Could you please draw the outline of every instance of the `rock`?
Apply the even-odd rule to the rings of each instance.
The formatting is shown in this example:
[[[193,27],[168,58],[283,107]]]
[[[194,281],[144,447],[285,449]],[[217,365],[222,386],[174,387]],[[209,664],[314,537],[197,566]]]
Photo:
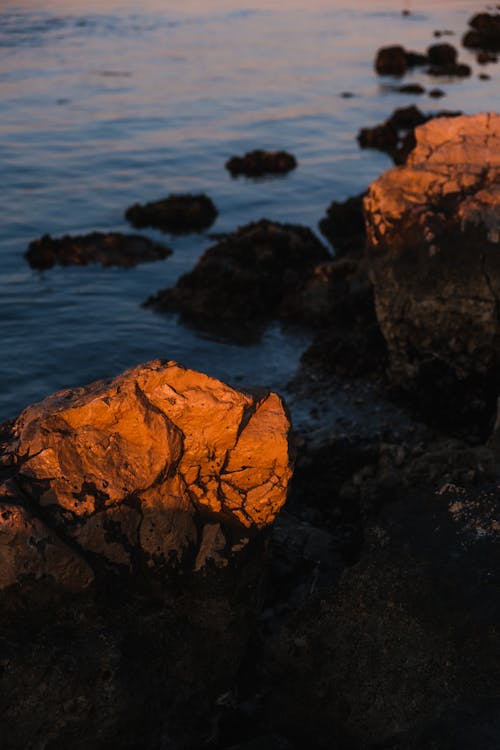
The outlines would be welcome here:
[[[333,201],[328,208],[326,215],[319,223],[320,230],[334,248],[337,256],[344,253],[361,251],[365,248],[366,236],[363,209],[363,201],[366,191],[356,196],[349,198],[344,201]]]
[[[405,50],[401,45],[395,45],[387,47],[381,48],[377,52],[375,63],[375,70],[380,75],[386,75],[401,76],[410,68],[427,64],[428,59],[425,55]]]
[[[157,360],[135,368],[114,379],[58,393],[30,407],[0,430],[1,473],[0,506],[0,691],[0,745],[11,750],[40,747],[155,749],[163,745],[184,750],[208,741],[217,696],[231,688],[259,607],[267,531],[285,500],[292,467],[288,439],[290,425],[281,399],[274,393],[245,394],[200,373]]]
[[[428,96],[432,98],[441,98],[447,95],[445,93],[442,89],[437,88],[433,88],[428,92]]]
[[[413,94],[419,95],[425,93],[425,88],[419,84],[414,83],[412,84],[406,84],[401,86],[396,90],[400,93],[404,93]]]
[[[390,155],[396,164],[404,164],[416,144],[414,130],[418,126],[436,117],[454,117],[460,115],[461,112],[443,111],[433,114],[423,114],[414,104],[410,106],[396,109],[385,122],[372,128],[364,128],[359,131],[357,139],[361,148],[372,148],[383,151]]]
[[[439,66],[446,67],[456,65],[458,53],[456,49],[451,45],[447,43],[441,43],[439,44],[435,44],[430,46],[427,51],[429,62],[432,66]]]
[[[476,59],[479,65],[485,65],[490,63],[494,63],[498,62],[498,58],[496,54],[490,51],[486,50],[482,50],[476,54]]]
[[[32,268],[43,269],[50,268],[57,264],[62,265],[86,265],[92,263],[100,263],[104,266],[114,266],[131,267],[143,262],[149,262],[163,259],[171,255],[172,250],[139,235],[129,235],[118,233],[108,233],[94,232],[87,235],[79,236],[73,236],[67,235],[60,238],[53,238],[49,235],[44,235],[39,239],[31,242],[25,255],[28,262]]]
[[[259,177],[268,174],[284,174],[296,168],[297,162],[294,156],[284,151],[278,151],[274,152],[259,150],[255,150],[247,153],[242,157],[235,156],[228,160],[225,166],[232,176],[245,175],[251,177]]]
[[[491,80],[491,76],[490,76],[487,74],[481,73],[483,74],[479,74],[479,76],[478,76],[480,80]]]
[[[432,65],[427,71],[428,75],[435,76],[462,77],[467,77],[471,75],[472,71],[471,67],[469,65],[456,63],[457,64],[443,65]]]
[[[476,412],[486,419],[498,389],[497,382],[500,363],[500,326],[498,318],[500,271],[498,252],[500,229],[500,116],[493,114],[435,120],[416,130],[417,146],[410,155],[406,166],[390,170],[372,184],[365,202],[369,253],[378,320],[389,348],[390,370],[395,382],[420,392],[429,402],[430,413],[447,415],[457,421]]]
[[[249,328],[255,329],[255,324],[280,316],[288,298],[292,298],[302,289],[307,278],[317,264],[330,258],[328,251],[309,229],[296,225],[288,225],[262,220],[242,227],[218,244],[206,250],[194,270],[180,278],[176,286],[162,291],[148,300],[146,304],[161,309],[180,311],[186,319],[199,326],[222,330],[225,325],[241,333]]]
[[[166,232],[177,233],[182,233],[194,231],[201,231],[211,226],[217,217],[217,209],[210,198],[202,194],[195,195],[185,194],[173,194],[168,197],[159,201],[142,204],[137,203],[128,208],[124,217],[136,228],[154,227]]]
[[[469,21],[470,30],[463,37],[462,44],[466,47],[474,49],[481,49],[500,52],[500,13],[491,14],[489,13],[480,13],[473,16]]]

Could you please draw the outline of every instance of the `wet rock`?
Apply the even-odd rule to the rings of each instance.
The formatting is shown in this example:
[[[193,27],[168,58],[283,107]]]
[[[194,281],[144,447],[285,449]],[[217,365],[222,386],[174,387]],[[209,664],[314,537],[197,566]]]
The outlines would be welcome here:
[[[445,96],[446,96],[446,94],[443,90],[438,88],[433,88],[435,89],[431,89],[428,93],[428,96],[432,98],[441,98]]]
[[[433,37],[439,38],[443,36],[450,36],[454,35],[454,32],[450,30],[435,30],[433,35],[435,36]]]
[[[470,30],[463,37],[462,44],[466,47],[474,49],[481,49],[493,51],[500,51],[500,13],[480,13],[473,16],[469,21]]]
[[[170,746],[183,750],[205,742],[211,734],[210,721],[218,695],[232,687],[259,604],[267,530],[284,502],[291,470],[288,436],[290,425],[281,399],[274,393],[246,394],[171,362],[154,361],[133,369],[114,379],[58,393],[32,406],[1,429],[0,574],[0,689],[0,744],[13,750],[30,747],[123,748]]]
[[[447,43],[443,43],[430,46],[427,51],[429,62],[432,66],[440,66],[444,67],[456,65],[458,55],[457,50],[451,45]]]
[[[150,262],[166,258],[172,253],[170,249],[139,235],[129,235],[118,233],[108,233],[94,232],[88,235],[78,236],[67,235],[60,238],[53,238],[49,235],[44,235],[39,239],[31,242],[25,255],[28,262],[32,268],[43,269],[50,268],[57,264],[62,265],[85,265],[93,263],[100,263],[104,266],[114,266],[131,267],[143,262]]]
[[[221,329],[225,324],[234,325],[241,331],[258,323],[280,316],[287,299],[292,298],[302,289],[307,278],[317,264],[330,258],[328,251],[309,229],[296,225],[281,224],[262,219],[241,228],[221,242],[205,251],[194,270],[182,277],[174,288],[164,290],[148,300],[146,304],[161,309],[180,311],[186,319],[200,326],[208,326],[213,329]]]
[[[491,63],[495,63],[499,60],[496,54],[490,51],[483,50],[478,52],[476,56],[476,61],[477,59],[478,64],[485,65]]]
[[[294,156],[284,151],[278,151],[274,152],[261,150],[256,150],[247,153],[242,157],[235,156],[228,160],[225,165],[227,170],[234,176],[243,175],[251,177],[259,177],[268,174],[284,174],[296,168],[297,162]]]
[[[470,76],[472,72],[470,65],[455,63],[457,64],[443,65],[432,65],[427,71],[428,75],[439,77],[439,76],[458,77],[462,78]]]
[[[406,50],[399,44],[379,49],[376,56],[375,65],[376,72],[380,75],[385,75],[402,76],[410,68],[427,64],[428,58],[424,55]]]
[[[400,93],[404,93],[413,94],[419,95],[425,93],[425,88],[419,84],[414,83],[412,84],[406,84],[400,87],[396,90]]]
[[[363,201],[366,191],[356,196],[348,198],[344,201],[333,201],[328,208],[326,215],[319,223],[320,230],[334,248],[337,256],[341,254],[360,251],[364,249],[366,240],[366,235],[363,211]]]
[[[168,197],[159,201],[142,204],[137,203],[128,208],[124,217],[136,228],[154,227],[166,232],[177,233],[183,233],[193,231],[201,231],[211,226],[217,217],[217,210],[211,199],[207,195],[173,194]]]
[[[496,398],[500,350],[500,331],[497,314],[500,279],[500,268],[497,261],[500,229],[500,164],[499,160],[500,118],[493,113],[435,120],[416,130],[417,146],[410,155],[407,166],[388,171],[371,186],[365,202],[369,250],[378,321],[389,348],[390,370],[395,381],[415,389],[427,402],[431,415],[439,412],[458,422],[475,412],[487,420],[492,400]]]
[[[489,80],[491,80],[491,76],[490,76],[487,74],[481,73],[483,74],[479,74],[479,79],[484,81]]]

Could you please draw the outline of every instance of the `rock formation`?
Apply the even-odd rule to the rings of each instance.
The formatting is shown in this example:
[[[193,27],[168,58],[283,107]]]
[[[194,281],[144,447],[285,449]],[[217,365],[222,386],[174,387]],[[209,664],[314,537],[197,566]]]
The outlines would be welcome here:
[[[118,233],[108,233],[94,232],[87,235],[79,236],[73,236],[67,235],[60,238],[53,238],[49,235],[44,235],[39,239],[31,242],[25,256],[31,267],[39,269],[45,269],[50,268],[57,264],[62,265],[86,265],[92,263],[100,263],[104,266],[114,266],[131,267],[143,262],[148,262],[163,259],[171,255],[172,250],[140,235],[129,235]]]
[[[57,393],[26,409],[17,419],[3,426],[1,434],[0,540],[1,694],[9,698],[0,704],[0,745],[7,748],[62,747],[103,748],[111,746],[157,748],[170,737],[177,748],[192,746],[194,726],[185,716],[206,715],[208,703],[231,684],[258,605],[265,533],[284,503],[292,468],[288,440],[289,422],[281,399],[274,393],[247,394],[172,362],[154,361],[128,371],[115,379]]]
[[[480,13],[473,16],[469,21],[470,30],[465,34],[462,42],[465,47],[500,52],[500,13]]]
[[[255,334],[255,325],[280,316],[288,298],[294,298],[301,289],[317,264],[331,258],[330,254],[309,228],[296,225],[289,225],[263,220],[242,227],[216,245],[206,250],[193,271],[181,277],[174,288],[163,290],[148,300],[147,304],[159,309],[180,311],[185,318],[197,325],[217,330],[235,326],[238,332],[252,330]]]
[[[217,217],[217,210],[212,200],[207,195],[173,194],[166,198],[158,201],[141,204],[137,203],[128,208],[124,217],[136,228],[154,227],[166,232],[177,233],[184,233],[194,231],[201,231],[211,226]]]
[[[407,69],[428,64],[428,56],[419,53],[408,51],[399,45],[394,45],[388,47],[380,48],[377,53],[374,65],[376,72],[380,75],[386,75],[401,76],[405,74]]]
[[[491,399],[499,388],[495,385],[500,363],[500,322],[498,312],[500,293],[500,115],[481,114],[433,121],[415,130],[417,145],[410,155],[406,166],[389,170],[371,185],[365,204],[368,241],[378,320],[388,345],[392,375],[398,382],[421,381],[432,400],[434,387],[440,380],[445,394],[456,396],[451,384],[467,384],[472,398]],[[439,410],[439,399],[434,408]]]
[[[260,150],[256,150],[245,154],[243,157],[234,156],[226,162],[226,169],[230,172],[233,177],[240,175],[245,175],[251,177],[256,177],[263,176],[267,174],[284,174],[296,168],[297,162],[294,156],[284,151],[279,151],[273,152]]]

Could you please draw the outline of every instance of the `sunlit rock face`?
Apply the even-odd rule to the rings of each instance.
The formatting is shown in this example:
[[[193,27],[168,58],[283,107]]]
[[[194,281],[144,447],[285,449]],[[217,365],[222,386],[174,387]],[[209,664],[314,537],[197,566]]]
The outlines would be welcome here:
[[[289,423],[281,398],[271,392],[256,396],[241,393],[219,381],[169,362],[154,361],[129,371],[111,381],[100,381],[87,387],[60,392],[26,409],[11,427],[5,443],[3,461],[11,473],[10,490],[21,504],[26,496],[32,508],[52,530],[76,545],[76,549],[116,566],[157,568],[183,565],[188,559],[200,568],[208,558],[222,562],[256,530],[270,524],[285,501],[287,486],[291,473],[288,439]],[[8,530],[18,523],[28,539],[30,523],[38,528],[32,533],[42,538],[41,523],[22,507],[2,521]],[[30,572],[51,574],[48,557],[42,566],[33,546],[22,564],[23,576]],[[65,545],[55,543],[53,558],[58,570]],[[92,578],[80,571],[79,580],[83,586]],[[77,552],[65,551],[69,566]],[[13,555],[19,555],[16,544],[9,545]]]
[[[475,383],[481,391],[496,379],[500,361],[500,114],[479,114],[448,119],[436,119],[416,129],[417,144],[406,165],[388,171],[372,184],[364,203],[371,268],[378,320],[388,345],[392,375],[399,382],[421,380],[425,386],[440,380],[446,392],[452,383]]]
[[[12,749],[73,747],[91,750],[171,747],[184,750],[209,742],[217,697],[231,689],[261,603],[267,541],[266,531],[285,501],[291,465],[288,437],[290,426],[282,400],[274,393],[242,394],[221,382],[172,362],[153,361],[128,371],[117,378],[58,393],[26,409],[18,418],[0,428],[0,694],[9,698],[0,702],[0,746]]]

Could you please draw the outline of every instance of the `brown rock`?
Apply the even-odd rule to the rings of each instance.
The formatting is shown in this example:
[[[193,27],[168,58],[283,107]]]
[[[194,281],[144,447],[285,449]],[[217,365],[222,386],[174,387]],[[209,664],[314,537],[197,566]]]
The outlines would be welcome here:
[[[424,55],[406,50],[400,45],[394,45],[388,47],[380,48],[377,53],[375,63],[375,70],[380,75],[385,75],[402,76],[408,68],[424,65],[428,62],[428,58]]]
[[[31,267],[39,269],[50,268],[57,264],[62,265],[87,265],[93,263],[100,263],[104,266],[114,266],[131,267],[143,262],[148,262],[163,259],[172,254],[172,250],[139,235],[129,235],[118,233],[108,233],[94,232],[88,235],[78,236],[67,235],[60,238],[53,238],[49,235],[45,235],[39,239],[31,242],[25,256]]]
[[[288,436],[289,425],[281,399],[274,393],[256,397],[244,394],[202,374],[187,370],[172,362],[155,361],[128,371],[112,381],[101,381],[84,388],[60,392],[25,410],[14,424],[5,456],[15,468],[14,479],[50,522],[64,535],[76,541],[81,549],[104,558],[107,563],[131,565],[140,555],[150,567],[174,559],[179,562],[202,542],[198,529],[201,520],[210,518],[242,529],[241,534],[271,524],[285,500],[287,484],[291,474]]]
[[[464,36],[462,43],[465,47],[476,49],[481,49],[500,52],[500,13],[480,13],[473,16],[469,21],[471,28]]]
[[[485,383],[493,387],[500,362],[500,328],[498,316],[498,302],[500,290],[500,265],[498,259],[500,227],[500,117],[495,114],[481,114],[476,116],[434,120],[416,131],[417,145],[405,166],[388,171],[371,186],[365,204],[368,238],[378,320],[389,348],[391,373],[396,380],[402,382],[425,377],[426,389],[439,381],[447,384],[444,390],[445,403],[458,395],[450,383],[468,385],[470,402],[478,391],[483,403],[492,397]],[[474,389],[468,377],[480,378]],[[444,401],[437,399],[434,409],[438,412]]]

